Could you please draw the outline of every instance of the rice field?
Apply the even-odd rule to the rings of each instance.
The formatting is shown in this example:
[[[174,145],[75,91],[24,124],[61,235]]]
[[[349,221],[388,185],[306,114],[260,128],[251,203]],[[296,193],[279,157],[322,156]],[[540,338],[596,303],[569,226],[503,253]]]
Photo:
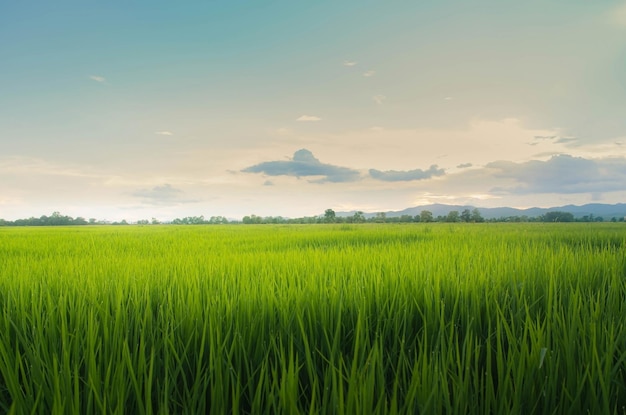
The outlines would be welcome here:
[[[173,413],[350,414],[559,414],[563,413],[618,414],[626,411],[626,226],[618,224],[487,224],[168,226],[29,228],[0,228],[0,413],[31,414]]]

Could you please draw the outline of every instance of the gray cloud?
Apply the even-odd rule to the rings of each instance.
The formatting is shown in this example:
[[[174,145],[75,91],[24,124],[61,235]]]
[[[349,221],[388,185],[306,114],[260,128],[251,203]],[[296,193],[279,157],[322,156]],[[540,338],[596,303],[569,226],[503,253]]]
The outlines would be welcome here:
[[[472,167],[474,165],[471,163],[463,163],[456,166],[456,167],[461,169],[466,168]]]
[[[186,203],[192,203],[199,202],[196,200],[189,200],[181,199],[180,197],[183,192],[182,190],[174,188],[169,184],[163,184],[165,185],[155,187],[151,189],[140,189],[133,193],[133,196],[143,199],[141,203],[153,205],[176,205]]]
[[[242,172],[251,173],[262,173],[271,176],[287,176],[300,177],[323,176],[323,178],[315,181],[320,183],[327,182],[350,182],[360,179],[359,171],[348,168],[322,163],[307,149],[300,149],[294,153],[293,158],[288,161],[275,161],[265,162],[243,169]]]
[[[498,161],[487,164],[486,168],[492,171],[493,177],[513,180],[519,184],[512,187],[500,187],[492,189],[493,192],[509,194],[550,193],[595,193],[624,190],[626,186],[626,159],[620,158],[587,159],[568,155],[557,155],[544,162],[535,160],[522,163],[516,163],[508,161]]]
[[[445,174],[444,169],[440,169],[437,165],[431,165],[429,169],[427,170],[416,169],[408,171],[397,171],[393,170],[387,171],[382,171],[374,169],[370,169],[369,172],[370,176],[375,179],[385,181],[408,181],[428,179],[437,176],[441,176]]]
[[[559,137],[558,140],[555,141],[555,143],[569,143],[576,142],[578,139],[575,137]]]

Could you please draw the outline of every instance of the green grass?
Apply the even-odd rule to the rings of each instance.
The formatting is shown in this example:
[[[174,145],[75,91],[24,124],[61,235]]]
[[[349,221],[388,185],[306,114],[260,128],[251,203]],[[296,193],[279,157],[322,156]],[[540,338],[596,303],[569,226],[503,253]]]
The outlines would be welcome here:
[[[76,414],[125,413],[323,413],[352,414],[625,413],[626,399],[626,228],[621,224],[416,224],[400,225],[148,227],[0,228],[0,413]]]

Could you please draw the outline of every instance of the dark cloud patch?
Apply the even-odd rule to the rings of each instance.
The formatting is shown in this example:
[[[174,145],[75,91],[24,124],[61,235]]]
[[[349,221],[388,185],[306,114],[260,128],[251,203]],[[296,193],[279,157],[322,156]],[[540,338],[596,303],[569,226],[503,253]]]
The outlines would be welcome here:
[[[551,140],[556,138],[559,137],[555,135],[549,136],[545,136],[537,135],[533,137],[538,140]]]
[[[473,166],[473,164],[471,163],[463,163],[456,166],[456,167],[460,169],[468,168]]]
[[[151,189],[140,189],[133,193],[133,196],[143,199],[141,203],[153,205],[176,205],[186,203],[192,203],[199,202],[196,200],[186,200],[181,198],[183,191],[173,187],[169,184],[163,184],[165,185],[155,187]]]
[[[287,161],[273,161],[265,162],[243,169],[242,172],[251,173],[262,173],[271,176],[281,176],[304,177],[321,176],[322,178],[314,181],[319,183],[328,182],[351,182],[360,179],[359,171],[348,168],[322,163],[307,149],[300,149],[294,153],[293,158]]]
[[[486,168],[491,169],[493,177],[513,180],[519,184],[511,187],[500,187],[491,190],[497,193],[508,194],[553,193],[598,193],[623,190],[626,188],[626,159],[621,158],[588,159],[567,155],[556,155],[546,161],[535,160],[522,163],[516,163],[508,161],[498,161],[487,164]]]
[[[397,171],[393,170],[387,171],[382,171],[370,168],[369,173],[372,178],[383,181],[388,181],[392,182],[399,181],[408,181],[428,179],[437,176],[441,176],[445,174],[445,171],[432,164],[428,170],[417,169],[408,171]]]

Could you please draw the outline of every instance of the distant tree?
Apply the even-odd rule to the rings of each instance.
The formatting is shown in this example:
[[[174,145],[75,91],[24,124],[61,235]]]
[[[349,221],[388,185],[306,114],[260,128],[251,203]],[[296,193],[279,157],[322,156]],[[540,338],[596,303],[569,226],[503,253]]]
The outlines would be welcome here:
[[[428,222],[433,222],[433,215],[431,211],[426,210],[422,210],[420,213],[420,221],[423,222],[430,223]]]
[[[324,215],[324,222],[327,223],[334,223],[336,219],[336,214],[334,210],[332,209],[326,209]]]
[[[551,211],[543,214],[543,222],[573,222],[574,218],[573,214],[569,212],[555,211]]]
[[[50,217],[46,217],[45,215],[40,218],[41,220],[41,225],[45,225],[58,226],[66,224],[68,224],[67,217],[62,216],[59,211],[54,211]]]
[[[375,216],[374,221],[377,223],[385,223],[387,220],[386,213],[384,212],[377,212]]]
[[[447,222],[458,222],[460,216],[458,211],[454,210],[449,212],[445,220]]]
[[[413,222],[413,217],[410,215],[404,214],[406,215],[401,215],[399,219],[399,222],[407,223],[408,222]]]
[[[471,213],[470,221],[478,223],[483,222],[484,222],[484,218],[482,216],[480,212],[477,208],[474,208]]]
[[[85,220],[85,219],[81,217],[78,217],[74,219],[73,222],[74,225],[85,225],[89,223]]]
[[[358,211],[354,213],[355,214],[351,217],[353,223],[362,223],[366,221],[365,217],[362,211]]]
[[[470,210],[466,208],[466,209],[463,210],[460,215],[460,220],[464,222],[470,222],[472,217],[471,214]]]

